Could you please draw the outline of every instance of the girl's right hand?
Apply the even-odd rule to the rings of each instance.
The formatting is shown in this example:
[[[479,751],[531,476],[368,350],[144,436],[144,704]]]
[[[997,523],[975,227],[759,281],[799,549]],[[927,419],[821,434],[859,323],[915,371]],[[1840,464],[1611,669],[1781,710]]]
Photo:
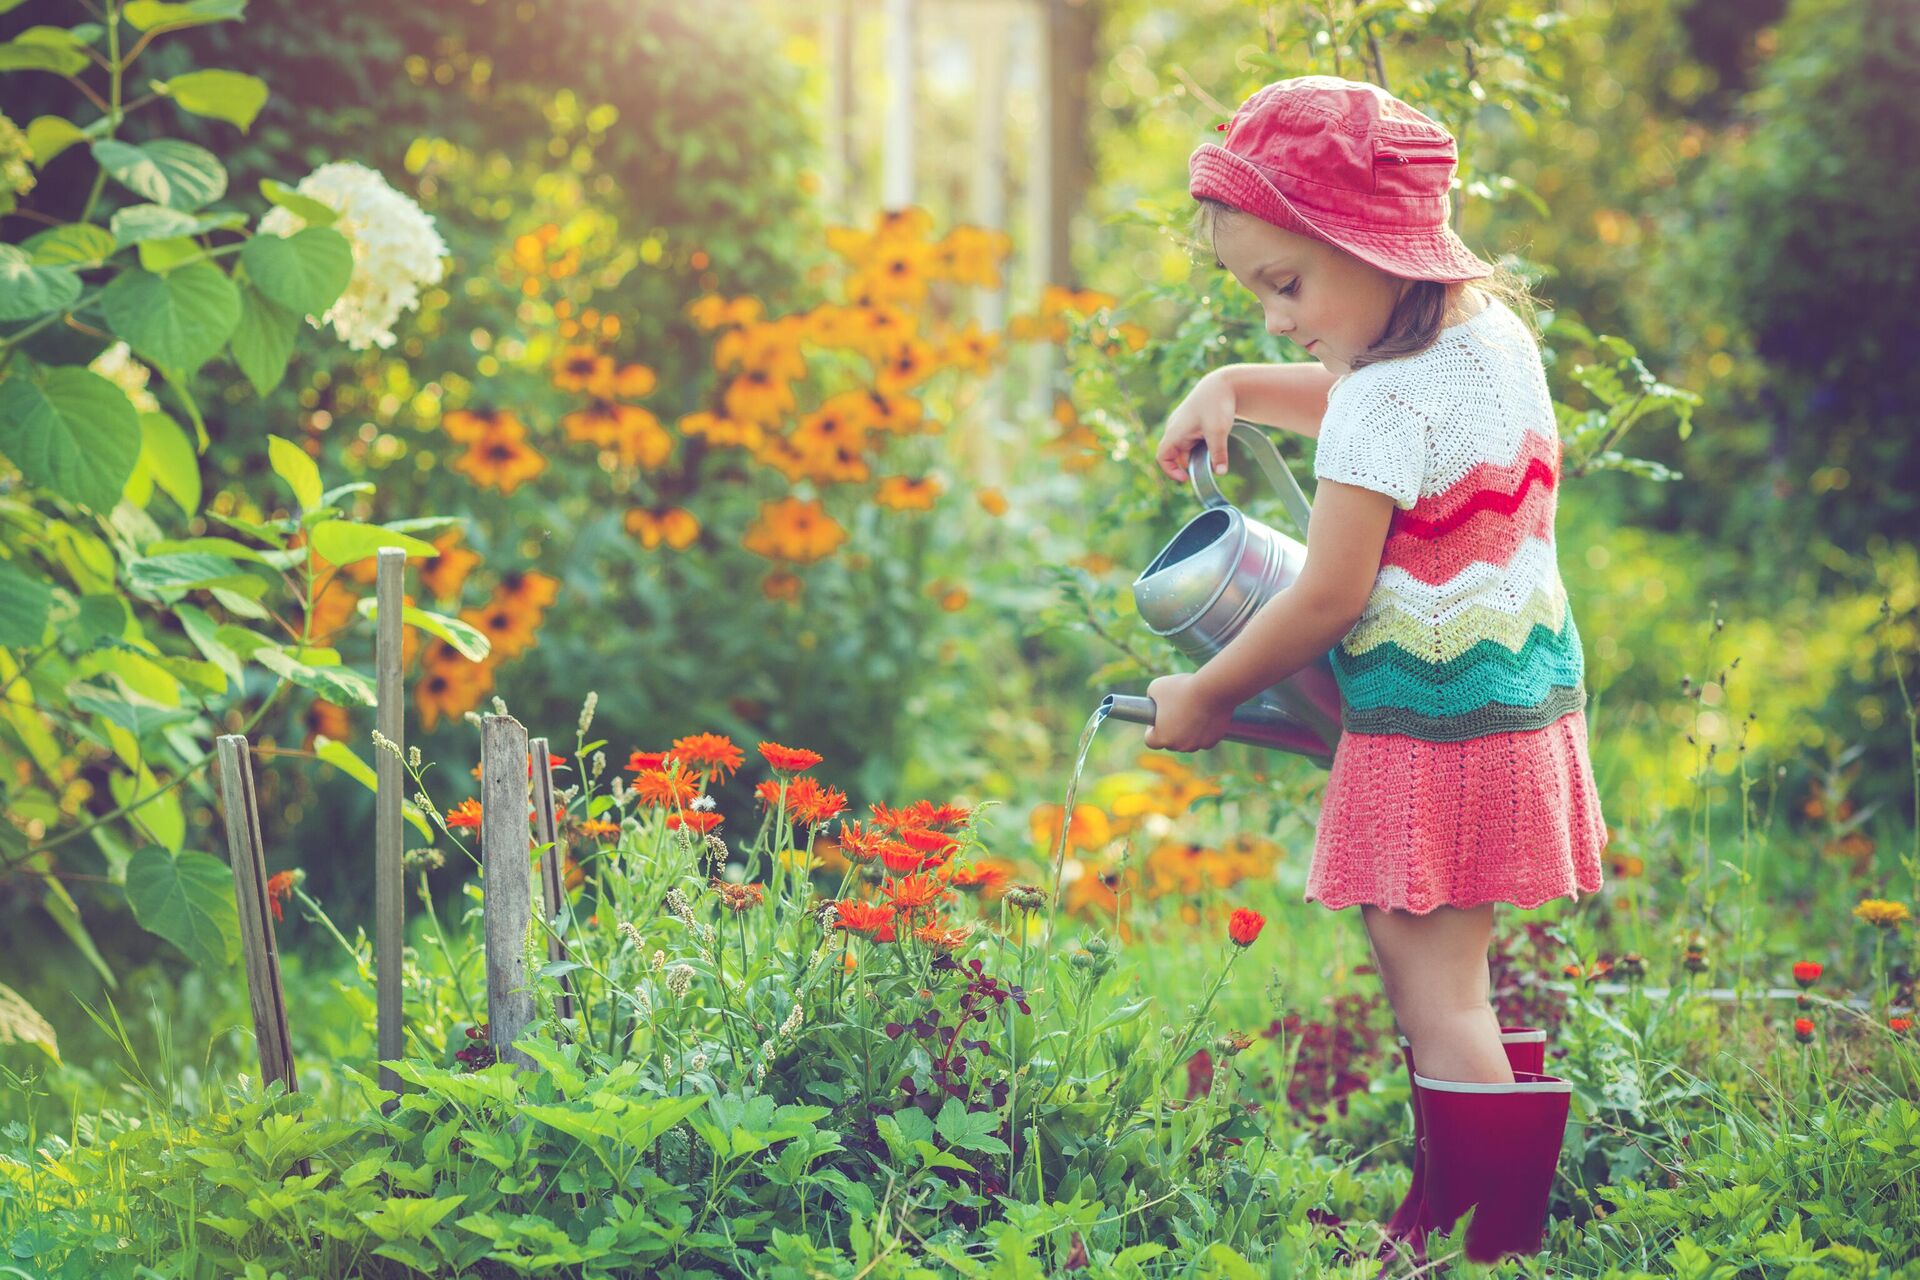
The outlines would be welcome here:
[[[1156,460],[1166,474],[1178,483],[1189,481],[1188,459],[1196,444],[1204,439],[1215,475],[1226,473],[1228,463],[1228,439],[1236,414],[1236,396],[1224,370],[1216,370],[1202,377],[1170,416],[1156,452]]]

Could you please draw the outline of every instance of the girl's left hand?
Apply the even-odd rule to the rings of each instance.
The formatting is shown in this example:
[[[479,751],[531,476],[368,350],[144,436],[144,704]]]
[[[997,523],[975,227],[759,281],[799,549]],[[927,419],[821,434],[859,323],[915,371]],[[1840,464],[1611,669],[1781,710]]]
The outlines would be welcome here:
[[[1221,707],[1208,698],[1194,673],[1180,673],[1157,678],[1149,684],[1145,694],[1155,703],[1156,722],[1145,731],[1144,744],[1150,748],[1187,752],[1209,748],[1221,741],[1229,728],[1233,707]]]

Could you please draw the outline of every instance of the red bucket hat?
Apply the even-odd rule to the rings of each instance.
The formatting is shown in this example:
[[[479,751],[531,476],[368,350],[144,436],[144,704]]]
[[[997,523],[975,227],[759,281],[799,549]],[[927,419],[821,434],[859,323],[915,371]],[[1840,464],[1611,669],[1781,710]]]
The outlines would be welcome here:
[[[1373,84],[1312,74],[1269,84],[1241,105],[1224,129],[1226,145],[1202,144],[1190,157],[1190,195],[1224,202],[1289,231],[1328,242],[1379,269],[1402,278],[1454,282],[1489,277],[1496,269],[1470,251],[1449,225],[1449,194],[1458,159],[1456,141],[1442,125]]]

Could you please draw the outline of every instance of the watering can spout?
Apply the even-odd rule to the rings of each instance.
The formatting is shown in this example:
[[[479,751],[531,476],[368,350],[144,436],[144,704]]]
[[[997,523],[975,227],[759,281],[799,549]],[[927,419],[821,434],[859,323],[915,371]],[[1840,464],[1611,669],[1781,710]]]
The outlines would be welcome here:
[[[1319,733],[1256,701],[1235,709],[1225,740],[1301,754],[1324,766],[1331,766],[1332,750]],[[1106,718],[1150,726],[1155,722],[1157,710],[1152,699],[1141,695],[1107,694],[1098,708]]]

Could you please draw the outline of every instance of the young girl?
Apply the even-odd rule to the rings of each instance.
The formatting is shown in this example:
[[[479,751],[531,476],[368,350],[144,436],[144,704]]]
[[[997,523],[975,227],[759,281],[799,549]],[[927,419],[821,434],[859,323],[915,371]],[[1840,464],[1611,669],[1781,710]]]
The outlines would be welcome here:
[[[1605,828],[1588,761],[1582,650],[1556,562],[1553,526],[1560,465],[1559,435],[1523,287],[1470,252],[1447,223],[1456,141],[1442,126],[1372,84],[1306,75],[1259,90],[1190,160],[1190,188],[1220,264],[1261,300],[1269,333],[1296,341],[1319,363],[1228,366],[1205,375],[1170,418],[1156,458],[1172,479],[1186,481],[1188,454],[1200,439],[1220,471],[1235,416],[1317,438],[1306,567],[1198,672],[1158,678],[1147,689],[1158,709],[1145,745],[1186,752],[1215,745],[1240,703],[1327,653],[1344,698],[1343,733],[1332,760],[1305,897],[1333,909],[1359,904],[1411,1076],[1416,1139],[1413,1186],[1385,1229],[1420,1256],[1427,1231],[1447,1231],[1472,1207],[1464,1248],[1472,1261],[1538,1251],[1569,1104],[1569,1084],[1544,1074],[1542,1032],[1500,1028],[1490,1002],[1489,948],[1494,902],[1527,906],[1598,890]]]

